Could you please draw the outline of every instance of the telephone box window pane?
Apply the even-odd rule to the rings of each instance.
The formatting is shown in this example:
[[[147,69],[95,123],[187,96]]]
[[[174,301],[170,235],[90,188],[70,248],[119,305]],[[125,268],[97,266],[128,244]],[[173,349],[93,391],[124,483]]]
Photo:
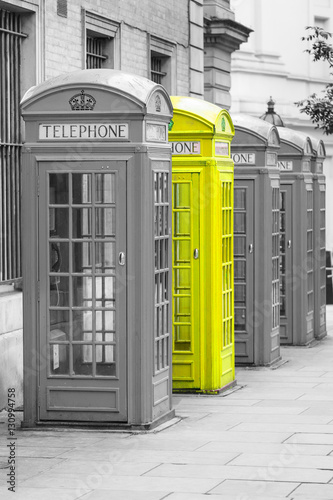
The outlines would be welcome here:
[[[72,278],[73,290],[73,307],[92,307],[92,282],[93,278],[89,276],[80,276]]]
[[[69,238],[69,215],[68,208],[54,208],[49,208],[49,224],[50,238]]]
[[[106,344],[102,344],[100,345],[96,345],[96,362],[99,363],[114,363],[115,361],[115,346],[113,345]]]
[[[50,341],[68,341],[69,337],[70,328],[69,311],[61,309],[50,309],[49,314],[49,327],[50,331],[49,336]]]
[[[190,235],[190,230],[191,216],[190,212],[175,212],[174,215],[174,236],[176,237],[185,236],[189,237]]]
[[[114,307],[115,303],[115,277],[96,277],[95,284],[96,282],[96,307],[110,307],[108,306]]]
[[[95,203],[115,203],[115,174],[95,174]]]
[[[104,237],[115,237],[115,208],[111,207],[106,208],[96,208],[95,211],[96,236],[101,238]]]
[[[244,213],[234,213],[234,232],[237,233],[241,233],[245,234],[246,214]]]
[[[116,369],[115,346],[111,345],[96,345],[96,376],[116,376]]]
[[[49,266],[50,273],[56,273],[60,272],[65,273],[69,272],[69,260],[68,262],[69,244],[66,242],[61,242],[51,241],[49,245],[49,253],[50,257]]]
[[[73,341],[79,341],[92,342],[92,323],[93,315],[92,311],[73,311]]]
[[[96,331],[115,331],[115,311],[96,311]]]
[[[246,247],[246,237],[244,236],[235,236],[234,239],[234,256],[237,257],[245,257]]]
[[[49,336],[50,342],[65,341],[67,342],[69,338],[69,332],[70,328],[69,321],[69,311],[57,310],[50,310],[50,329]]]
[[[73,204],[91,204],[91,174],[81,174],[73,173],[72,175],[73,189],[72,187],[73,193],[73,201],[72,199]]]
[[[115,269],[115,242],[97,242],[95,245],[95,264],[96,268],[95,270],[96,274],[103,274],[110,271]]]
[[[53,343],[55,344],[50,344],[49,348],[50,348],[49,352],[50,357],[49,361],[50,365],[50,375],[69,375],[69,344],[61,344]]]
[[[74,273],[91,273],[92,269],[92,259],[91,252],[92,250],[91,243],[87,242],[73,242],[73,260],[72,267]]]
[[[235,209],[244,210],[246,209],[246,191],[245,189],[237,188],[234,191],[234,207]]]
[[[91,221],[91,208],[72,208],[72,226],[73,238],[79,239],[84,238],[92,238]]]
[[[69,307],[69,278],[64,276],[59,276],[55,274],[49,277],[50,281],[50,290],[49,294],[50,300],[50,307]]]
[[[92,376],[92,345],[88,344],[73,344],[73,367],[75,375],[79,375]]]
[[[183,269],[176,269],[174,272],[174,283],[175,293],[182,293],[186,292],[190,290],[191,282],[191,269],[185,269],[187,268]]]
[[[188,264],[190,264],[192,255],[191,254],[191,242],[190,240],[176,241],[178,240],[174,241],[174,257],[175,265]]]
[[[68,204],[69,200],[68,191],[69,191],[68,174],[66,173],[59,173],[55,174],[51,173],[53,174],[49,174],[49,204]]]
[[[235,261],[234,266],[234,272],[235,280],[245,280],[246,276],[245,274],[246,266],[246,262],[244,261]]]
[[[190,209],[191,205],[191,187],[190,183],[179,183],[174,185],[174,208],[177,209]]]

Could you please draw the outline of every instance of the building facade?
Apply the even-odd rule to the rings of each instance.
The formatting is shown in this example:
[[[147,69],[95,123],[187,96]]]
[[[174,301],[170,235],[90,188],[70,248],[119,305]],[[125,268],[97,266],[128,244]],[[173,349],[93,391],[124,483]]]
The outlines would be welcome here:
[[[301,113],[295,103],[314,93],[320,94],[330,80],[328,64],[321,62],[313,62],[311,56],[304,51],[311,46],[301,38],[307,36],[306,26],[318,26],[330,32],[333,32],[333,0],[295,0],[291,2],[284,0],[277,2],[273,0],[231,0],[231,7],[240,23],[246,23],[253,31],[248,40],[232,57],[231,89],[232,99],[231,113],[243,113],[257,117],[261,117],[267,109],[267,104],[271,96],[275,102],[275,110],[281,117],[285,126],[306,134],[312,138],[324,141],[327,155],[324,164],[327,185],[326,228],[326,249],[333,250],[333,231],[329,223],[329,217],[333,210],[333,201],[330,194],[333,188],[333,137],[324,135],[314,127],[307,116]]]

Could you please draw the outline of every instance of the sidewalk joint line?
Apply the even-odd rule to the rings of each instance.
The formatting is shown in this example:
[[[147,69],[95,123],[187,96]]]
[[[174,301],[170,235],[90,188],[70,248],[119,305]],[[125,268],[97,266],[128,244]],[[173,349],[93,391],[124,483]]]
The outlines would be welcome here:
[[[141,474],[140,473],[140,477],[142,477],[146,475],[146,474],[159,467],[162,465],[163,465],[163,463],[159,463],[159,464],[155,466]]]

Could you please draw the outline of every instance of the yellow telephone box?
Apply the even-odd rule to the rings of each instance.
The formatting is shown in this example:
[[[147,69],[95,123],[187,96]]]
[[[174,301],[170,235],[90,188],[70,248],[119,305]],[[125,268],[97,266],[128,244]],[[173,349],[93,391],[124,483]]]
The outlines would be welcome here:
[[[169,139],[172,150],[173,216],[173,391],[216,393],[235,383],[234,356],[234,331],[233,242],[233,163],[230,157],[230,144],[235,131],[228,112],[211,103],[191,97],[171,97],[175,112],[169,126]]]

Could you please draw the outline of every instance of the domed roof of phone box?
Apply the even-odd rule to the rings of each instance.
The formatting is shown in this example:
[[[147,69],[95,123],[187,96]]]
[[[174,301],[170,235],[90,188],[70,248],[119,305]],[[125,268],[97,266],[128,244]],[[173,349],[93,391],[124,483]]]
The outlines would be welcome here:
[[[147,78],[117,70],[107,69],[88,69],[62,74],[52,78],[28,90],[24,96],[21,103],[23,111],[31,106],[35,102],[53,94],[77,89],[79,91],[86,89],[99,91],[101,90],[108,91],[135,103],[144,111],[149,100],[154,91],[159,90],[164,96],[166,101],[162,103],[161,114],[168,114],[172,113],[172,107],[169,96],[163,86],[155,83]],[[118,108],[123,110],[123,106],[117,105],[116,99],[112,99],[112,111]],[[100,103],[101,111],[108,111],[105,103]],[[95,111],[99,111],[98,106],[96,106]]]

